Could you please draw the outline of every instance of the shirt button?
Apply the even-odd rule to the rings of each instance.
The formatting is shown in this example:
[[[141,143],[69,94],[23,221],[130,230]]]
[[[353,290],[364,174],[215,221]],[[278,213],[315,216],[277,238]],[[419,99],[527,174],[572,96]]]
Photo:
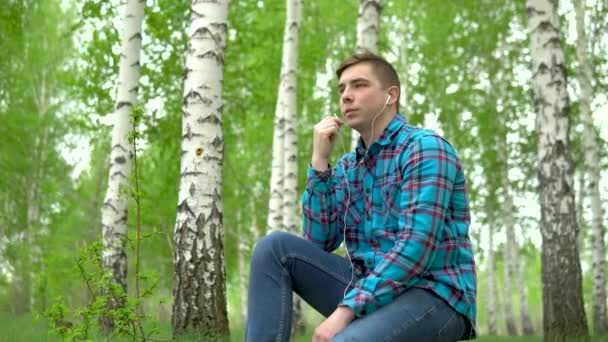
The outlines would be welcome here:
[[[368,188],[366,188],[365,191],[368,195],[370,193],[370,189]]]

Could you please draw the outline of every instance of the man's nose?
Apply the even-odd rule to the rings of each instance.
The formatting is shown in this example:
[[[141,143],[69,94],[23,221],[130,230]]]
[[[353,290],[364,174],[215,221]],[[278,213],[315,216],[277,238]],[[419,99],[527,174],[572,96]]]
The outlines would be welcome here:
[[[344,90],[344,91],[341,95],[341,101],[344,103],[348,103],[352,101],[352,95],[350,91],[346,90]]]

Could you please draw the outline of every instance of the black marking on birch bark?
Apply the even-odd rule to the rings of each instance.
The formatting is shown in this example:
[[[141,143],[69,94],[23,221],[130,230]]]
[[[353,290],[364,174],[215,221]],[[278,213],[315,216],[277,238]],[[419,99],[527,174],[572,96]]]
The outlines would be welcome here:
[[[204,18],[206,16],[202,13],[200,13],[196,11],[192,8],[191,9],[191,18],[194,19]],[[196,4],[196,3],[197,2],[193,3]]]
[[[113,178],[115,176],[120,176],[124,179],[126,179],[127,178],[125,174],[121,171],[116,171],[111,174],[111,178]]]
[[[182,80],[186,80],[187,79],[189,75],[192,70],[193,69],[187,68],[186,67],[182,73]]]
[[[220,1],[216,0],[194,0],[193,4],[210,3],[217,3]]]
[[[218,33],[214,36],[216,39],[217,44],[221,46],[221,49],[223,52],[225,44],[223,44],[223,39],[225,38],[227,30],[227,24],[225,23],[211,23],[210,26],[215,29]]]
[[[141,42],[142,38],[141,32],[137,32],[128,39],[130,41],[134,39],[139,39]]]
[[[130,151],[129,150],[123,146],[121,146],[123,145],[119,143],[117,144],[116,144],[112,146],[112,150],[117,149],[119,149],[126,153]]]
[[[211,30],[207,27],[200,27],[191,35],[190,39],[193,40],[213,40],[217,45],[217,39]]]
[[[193,137],[203,137],[203,135],[202,134],[194,133],[190,132],[186,132],[186,133],[182,135],[182,139],[188,138],[187,139],[189,140]]]
[[[190,187],[189,188],[189,192],[190,196],[194,196],[196,189],[196,187],[194,183],[191,183]]]
[[[117,110],[125,106],[132,107],[132,103],[128,101],[121,101],[117,103],[115,109]]]
[[[185,106],[188,103],[197,103],[198,101],[202,101],[202,97],[199,92],[198,92],[194,90],[190,90],[184,97],[183,99],[183,103],[181,103]]]
[[[124,215],[118,218],[119,219],[114,220],[113,224],[115,224],[126,223],[127,221],[127,216],[123,214]],[[119,235],[118,231],[117,233],[116,231],[116,235]]]
[[[223,140],[220,136],[216,136],[211,143],[212,146],[217,148],[223,145]]]
[[[214,51],[210,50],[202,54],[197,54],[196,57],[202,59],[210,58],[211,59],[215,59],[218,64],[219,65],[223,65],[223,60],[224,62],[223,56],[221,53],[217,53]]]
[[[126,162],[126,158],[123,156],[119,156],[115,158],[114,161],[119,164],[125,164]]]
[[[363,32],[367,33],[370,32],[371,32],[372,35],[377,35],[378,29],[379,28],[375,25],[368,25],[368,26],[364,28]]]
[[[178,205],[177,209],[178,213],[185,212],[189,214],[190,216],[195,217],[195,213],[193,211],[189,206],[187,202],[187,199],[185,199]]]
[[[367,9],[367,7],[371,6],[375,7],[378,14],[379,15],[380,15],[383,7],[381,3],[380,2],[382,1],[368,1],[364,3],[362,8],[361,13],[364,13]]]
[[[220,162],[223,160],[220,157],[212,156],[208,154],[203,157],[203,160],[206,162],[214,161],[215,162]]]
[[[208,106],[212,104],[213,102],[213,100],[211,98],[207,97],[202,97],[202,100],[203,104],[207,105]]]
[[[535,15],[545,15],[546,13],[546,12],[542,10],[538,10],[534,7],[530,6],[528,6],[526,10],[527,10],[527,13],[528,17],[531,17]]]
[[[135,86],[130,89],[129,88],[129,93],[136,94],[138,94],[138,90],[139,88],[137,85]]]
[[[189,171],[185,172],[183,172],[182,171],[181,176],[199,176],[203,175],[203,173],[199,171]]]
[[[210,123],[215,125],[216,124],[221,124],[221,121],[217,115],[213,114],[209,114],[209,115],[202,117],[204,116],[199,117],[197,120],[198,123]]]

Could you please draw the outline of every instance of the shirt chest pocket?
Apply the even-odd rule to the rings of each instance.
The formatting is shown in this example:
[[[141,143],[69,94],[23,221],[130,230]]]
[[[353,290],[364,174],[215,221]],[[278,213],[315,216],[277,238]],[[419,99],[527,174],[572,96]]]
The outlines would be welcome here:
[[[402,183],[402,179],[400,175],[394,175],[396,176],[391,176],[386,179],[383,185],[381,193],[382,195],[382,202],[381,204],[383,207],[381,211],[384,213],[384,221],[388,224],[397,224],[401,210],[400,202],[402,190],[401,191]]]
[[[345,198],[345,207],[343,212],[345,212],[344,219],[347,228],[354,228],[362,221],[365,216],[365,197],[362,191],[356,191],[351,194]]]

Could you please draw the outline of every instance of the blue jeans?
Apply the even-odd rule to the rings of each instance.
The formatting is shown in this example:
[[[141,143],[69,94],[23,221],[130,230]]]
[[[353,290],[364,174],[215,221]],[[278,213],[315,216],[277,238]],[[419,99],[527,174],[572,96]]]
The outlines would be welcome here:
[[[250,342],[289,341],[292,319],[292,291],[297,293],[301,298],[326,317],[334,311],[343,298],[345,288],[349,285],[352,276],[348,259],[324,251],[306,240],[285,232],[275,232],[258,241],[251,260],[249,289],[248,320],[245,340]],[[425,289],[411,288],[375,312],[357,319],[334,337],[331,341],[458,341],[463,335],[466,328],[466,319],[440,298]],[[348,290],[357,280],[356,275]]]

